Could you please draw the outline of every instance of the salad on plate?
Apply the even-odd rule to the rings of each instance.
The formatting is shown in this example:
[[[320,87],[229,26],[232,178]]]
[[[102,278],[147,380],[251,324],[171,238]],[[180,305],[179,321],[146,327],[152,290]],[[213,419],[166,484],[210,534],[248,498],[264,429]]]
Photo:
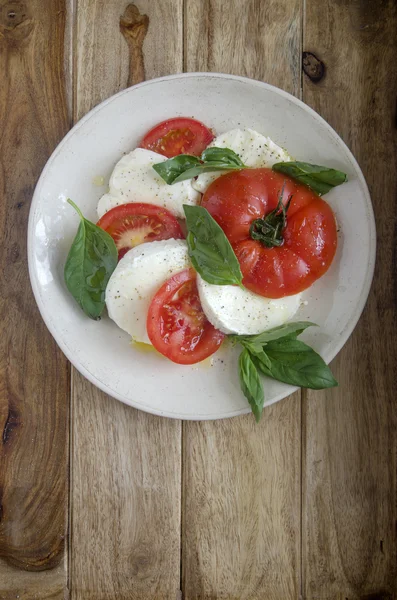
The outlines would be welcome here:
[[[138,147],[122,157],[114,168],[109,183],[109,191],[99,199],[97,225],[87,220],[72,200],[68,200],[80,215],[80,224],[67,258],[64,273],[67,288],[89,318],[99,319],[106,308],[109,317],[137,343],[150,345],[164,357],[181,365],[192,365],[211,357],[226,340],[241,347],[238,366],[241,388],[257,420],[261,417],[265,399],[263,375],[296,386],[321,389],[337,385],[332,373],[319,354],[298,337],[312,322],[292,320],[303,302],[302,293],[327,272],[334,258],[337,245],[337,225],[332,209],[323,196],[334,187],[346,181],[346,174],[334,169],[297,161],[268,137],[250,128],[237,128],[218,135],[196,119],[176,117],[158,124],[145,135]]]

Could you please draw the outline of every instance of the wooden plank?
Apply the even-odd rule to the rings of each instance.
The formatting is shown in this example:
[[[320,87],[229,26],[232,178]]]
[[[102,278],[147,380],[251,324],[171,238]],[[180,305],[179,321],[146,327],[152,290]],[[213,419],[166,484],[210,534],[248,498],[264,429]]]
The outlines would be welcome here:
[[[300,395],[295,395],[265,410],[262,423],[257,426],[251,415],[217,423],[205,422],[184,423],[183,438],[184,492],[182,537],[183,599],[239,598],[243,600],[296,598],[298,593],[300,565],[299,547],[300,537]]]
[[[303,566],[305,599],[354,599],[365,598],[391,599],[397,597],[396,476],[397,438],[396,386],[397,350],[395,339],[397,309],[395,292],[396,274],[393,259],[396,243],[395,201],[397,192],[396,149],[396,121],[397,73],[395,66],[397,51],[397,5],[393,0],[353,2],[326,0],[306,0],[304,50],[313,53],[325,63],[326,75],[318,84],[304,78],[304,100],[324,116],[348,144],[359,161],[368,182],[376,215],[378,242],[378,257],[372,292],[363,316],[351,339],[332,365],[340,387],[324,393],[308,393],[304,404],[305,443],[304,458]]]
[[[265,409],[262,423],[257,427],[251,415],[220,422],[183,423],[183,524],[182,528],[183,590],[185,600],[223,598],[282,600],[298,597],[300,570],[300,394],[296,393],[288,399]],[[226,9],[223,0],[204,2],[187,0],[185,4],[185,65],[187,71],[200,70],[224,71],[261,79],[299,95],[300,88],[300,0],[266,1],[254,0],[229,2]],[[280,31],[287,33],[280,44]]]
[[[66,557],[57,565],[48,570],[36,572],[29,571],[25,571],[20,568],[2,562],[0,569],[0,600],[63,600],[68,597],[67,586],[67,562]]]
[[[74,371],[73,376],[72,511],[72,526],[70,580],[72,598],[88,600],[108,599],[149,600],[175,597],[180,585],[180,497],[181,475],[181,422],[163,419],[129,408],[100,392]],[[119,22],[126,6],[124,1],[79,0],[77,19],[77,58],[76,119],[80,117],[95,104],[140,78],[145,70],[147,77],[180,71],[182,67],[182,3],[178,0],[146,1],[136,2],[140,13],[148,15],[149,25],[142,52],[139,44],[142,40],[142,33],[131,31],[134,21],[139,29],[144,22],[134,9],[127,10],[120,26]]]
[[[120,598],[146,600],[161,598],[174,598],[180,582],[179,564],[180,558],[180,438],[180,422],[162,419],[130,408],[103,394],[74,372],[72,502],[72,533],[70,553],[70,585],[72,598],[88,600]]]
[[[0,174],[0,217],[2,241],[1,266],[2,281],[1,290],[0,433],[0,598],[63,598],[66,587],[65,540],[67,526],[69,375],[67,362],[46,329],[34,301],[29,283],[26,254],[26,231],[30,203],[35,183],[49,155],[68,129],[68,122],[63,71],[63,51],[65,20],[65,1],[30,0],[29,4],[22,2],[0,2],[0,68],[3,75],[3,83],[0,90],[1,131],[0,146],[1,165]]]

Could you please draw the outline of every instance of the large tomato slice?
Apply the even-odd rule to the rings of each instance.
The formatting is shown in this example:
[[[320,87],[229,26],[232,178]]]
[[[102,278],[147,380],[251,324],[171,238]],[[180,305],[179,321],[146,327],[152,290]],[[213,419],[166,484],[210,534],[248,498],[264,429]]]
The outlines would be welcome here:
[[[186,269],[171,277],[157,292],[150,305],[147,320],[147,330],[150,341],[157,350],[172,361],[179,364],[192,364],[202,361],[217,350],[225,337],[223,333],[216,329],[210,324],[202,310],[197,290],[195,273],[193,269]]]
[[[192,118],[179,117],[170,119],[160,123],[150,130],[144,137],[140,145],[140,147],[159,153],[169,158],[182,154],[187,154],[199,156],[213,139],[215,135],[204,124]]]
[[[144,242],[163,240],[174,238],[175,239],[181,239],[184,237],[179,223],[175,217],[166,209],[146,203],[129,203],[117,206],[104,214],[98,222],[97,225],[109,233],[114,240],[116,244],[119,260],[130,249]]]
[[[244,285],[249,289],[265,297],[276,298],[296,294],[307,288],[327,271],[334,257],[337,243],[337,234],[335,217],[329,205],[306,186],[298,183],[289,177],[266,168],[246,169],[225,175],[215,180],[210,186],[203,197],[202,204],[210,213],[223,229],[235,251],[241,267]],[[283,240],[281,246],[270,248],[251,236],[250,229],[254,220],[261,219],[276,209],[283,189],[283,202],[285,206],[292,194],[292,198],[286,217],[286,225],[282,233]]]

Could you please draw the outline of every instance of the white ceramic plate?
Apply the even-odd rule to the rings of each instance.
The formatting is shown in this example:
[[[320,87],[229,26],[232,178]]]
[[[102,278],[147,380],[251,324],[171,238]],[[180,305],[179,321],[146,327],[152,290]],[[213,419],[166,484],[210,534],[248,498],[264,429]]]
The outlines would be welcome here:
[[[329,362],[337,354],[353,330],[365,304],[373,275],[375,251],[375,225],[369,193],[360,168],[349,150],[332,128],[316,113],[294,97],[276,88],[258,81],[227,75],[199,73],[179,75],[148,81],[115,95],[92,110],[69,132],[48,161],[36,188],[31,207],[28,236],[29,271],[35,297],[45,323],[64,353],[77,369],[96,386],[125,403],[155,414],[184,419],[216,419],[250,412],[239,386],[237,364],[238,349],[227,346],[220,349],[212,360],[196,366],[179,366],[154,353],[144,353],[130,345],[128,336],[106,317],[97,323],[86,317],[67,291],[63,279],[64,263],[78,224],[78,217],[66,201],[69,196],[78,204],[87,218],[96,221],[96,202],[104,192],[112,169],[123,153],[134,148],[147,130],[164,119],[175,116],[194,116],[219,133],[240,126],[247,126],[269,136],[297,159],[340,169],[348,174],[349,182],[331,191],[326,197],[335,212],[340,228],[336,257],[328,273],[303,294],[307,302],[293,320],[312,320],[320,326],[309,329],[302,337]],[[272,380],[265,380],[266,404],[274,403],[293,392],[295,388]],[[105,186],[99,187],[92,182],[99,176],[105,177]]]

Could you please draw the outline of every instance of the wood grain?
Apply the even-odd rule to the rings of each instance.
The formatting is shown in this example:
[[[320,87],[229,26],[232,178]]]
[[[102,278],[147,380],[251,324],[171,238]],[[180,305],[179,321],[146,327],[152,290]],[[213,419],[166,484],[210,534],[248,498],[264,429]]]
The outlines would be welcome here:
[[[71,597],[76,599],[109,600],[114,598],[130,600],[174,599],[180,586],[180,507],[181,473],[181,422],[162,419],[129,408],[98,391],[75,371],[73,377],[73,456],[71,505],[72,525],[70,575]],[[148,77],[180,71],[182,67],[182,3],[176,0],[144,1],[135,3],[141,15],[147,15],[149,22],[142,55],[138,44],[127,43],[120,31],[120,18],[126,9],[125,1],[79,0],[77,22],[76,119],[80,117],[95,104],[126,86],[132,75],[136,84],[145,70]],[[124,29],[126,16],[137,15],[136,9],[128,9],[121,24]],[[139,64],[129,64],[136,59]]]
[[[183,423],[183,523],[182,534],[183,586],[184,600],[212,598],[285,600],[298,597],[300,580],[300,395],[296,394],[265,410],[261,424],[257,427],[251,415],[221,422]],[[300,4],[299,0],[229,2],[226,10],[222,0],[205,1],[187,0],[185,4],[185,67],[187,71],[200,70],[224,71],[265,80],[296,94],[300,91]],[[280,44],[280,31],[285,36]]]
[[[32,591],[40,586],[42,598],[61,598],[67,581],[64,564],[67,523],[69,375],[67,362],[46,329],[34,302],[29,282],[27,264],[26,231],[30,203],[35,183],[49,155],[68,129],[68,123],[63,72],[63,43],[65,23],[65,3],[61,0],[55,0],[49,4],[41,0],[26,2],[4,2],[0,1],[0,68],[3,78],[0,94],[1,135],[0,140],[0,221],[2,241],[1,270],[0,399],[0,551],[0,598],[33,598]],[[27,573],[50,569],[47,573]]]
[[[100,392],[75,372],[73,386],[74,396],[73,460],[72,481],[72,527],[70,571],[71,598],[80,599],[114,599],[143,600],[174,598],[179,587],[180,533],[180,474],[181,470],[180,423],[151,416],[126,406]]]
[[[229,0],[227,6],[220,0],[185,0],[185,27],[184,31],[185,71],[205,71],[224,72],[266,81],[296,95],[300,95],[301,65],[301,0],[244,0]],[[282,34],[282,44],[279,38]]]
[[[300,409],[299,394],[266,409],[261,424],[257,426],[251,415],[217,423],[206,422],[184,424],[183,460],[184,464],[182,549],[183,547],[183,586],[184,600],[222,598],[241,600],[296,598],[298,593],[300,566],[299,546],[300,536]]]
[[[320,112],[341,135],[358,159],[368,182],[376,215],[378,251],[374,282],[369,301],[357,329],[332,366],[340,387],[317,395],[309,392],[304,403],[304,421],[306,441],[304,451],[304,484],[303,551],[304,597],[310,599],[349,599],[370,598],[383,600],[397,597],[396,477],[397,437],[396,385],[397,349],[395,338],[397,309],[395,252],[397,231],[395,214],[397,191],[396,146],[397,50],[397,5],[393,0],[352,2],[328,0],[322,1],[306,0],[304,50],[312,52],[325,63],[326,75],[317,85],[304,77],[304,100]]]
[[[20,570],[22,569],[9,565],[1,566],[0,571],[0,600],[64,600],[68,598],[67,583],[67,564],[66,558],[57,565],[48,570],[36,572]]]

